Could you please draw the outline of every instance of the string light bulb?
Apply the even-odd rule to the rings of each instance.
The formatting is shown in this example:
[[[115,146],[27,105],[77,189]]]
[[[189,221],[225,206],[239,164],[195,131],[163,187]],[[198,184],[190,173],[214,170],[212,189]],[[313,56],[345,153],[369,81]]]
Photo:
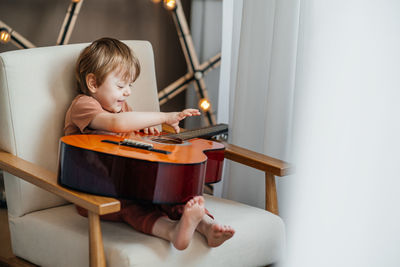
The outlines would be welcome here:
[[[210,110],[211,106],[211,104],[209,100],[205,98],[204,98],[200,100],[199,103],[199,107],[205,112],[209,110]]]
[[[72,0],[72,2],[77,3],[78,3],[82,0]]]
[[[1,28],[0,31],[0,41],[3,43],[8,43],[10,40],[10,36],[11,38],[9,31],[5,28]]]
[[[168,10],[174,10],[176,7],[176,1],[174,0],[164,0],[163,3],[164,3],[164,7]]]

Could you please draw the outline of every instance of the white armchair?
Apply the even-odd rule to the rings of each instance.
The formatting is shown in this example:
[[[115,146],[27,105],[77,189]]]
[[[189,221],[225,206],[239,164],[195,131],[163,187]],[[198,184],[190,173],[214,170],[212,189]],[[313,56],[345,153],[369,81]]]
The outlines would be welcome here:
[[[218,248],[209,248],[202,236],[196,233],[188,249],[181,251],[177,250],[167,241],[137,232],[125,224],[100,221],[98,216],[120,210],[120,202],[115,199],[91,195],[63,188],[57,184],[58,141],[62,134],[65,113],[74,95],[75,86],[73,72],[79,52],[88,44],[78,44],[13,51],[0,54],[0,169],[4,170],[12,248],[15,255],[40,266],[130,266],[258,266],[267,265],[278,261],[282,254],[285,237],[284,223],[277,215],[264,210],[228,200],[206,195],[206,206],[218,221],[231,225],[237,230],[235,236]],[[159,110],[153,53],[150,43],[145,41],[125,41],[134,50],[142,65],[142,72],[136,83],[129,101],[135,110]],[[288,173],[288,165],[281,161],[231,145],[227,144],[226,157],[259,169],[266,172],[266,184],[267,190],[266,205],[267,209],[277,214],[275,175],[282,176]],[[89,218],[81,217],[75,210],[73,202],[89,210]]]

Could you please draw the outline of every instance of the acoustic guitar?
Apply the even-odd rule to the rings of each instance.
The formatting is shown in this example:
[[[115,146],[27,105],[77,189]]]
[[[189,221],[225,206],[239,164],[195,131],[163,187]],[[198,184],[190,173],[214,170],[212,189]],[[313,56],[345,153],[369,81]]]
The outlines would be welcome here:
[[[198,137],[210,136],[227,132],[227,125],[219,123],[219,125],[183,132],[179,134],[163,134],[156,136],[142,134],[130,135],[128,139],[117,135],[73,135],[65,136],[60,139],[58,181],[60,185],[76,190],[99,195],[126,199],[130,199],[161,204],[179,204],[184,203],[196,195],[202,195],[204,183],[214,183],[221,180],[224,155],[224,145],[218,142],[199,138]]]

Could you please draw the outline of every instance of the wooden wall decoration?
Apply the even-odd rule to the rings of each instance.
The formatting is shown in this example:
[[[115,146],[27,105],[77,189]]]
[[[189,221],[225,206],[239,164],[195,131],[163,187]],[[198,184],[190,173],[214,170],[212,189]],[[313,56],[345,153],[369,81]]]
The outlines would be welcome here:
[[[205,118],[208,125],[216,125],[216,118],[208,98],[208,94],[204,79],[205,74],[220,65],[221,54],[219,53],[205,62],[200,64],[194,47],[192,38],[185,15],[183,11],[182,5],[180,0],[163,0],[163,5],[172,15],[186,61],[188,72],[184,75],[163,89],[159,91],[158,95],[161,106],[186,89],[193,82],[199,102],[199,107],[203,112]],[[72,32],[77,18],[84,0],[71,0],[64,21],[60,30],[56,44],[61,45],[68,44]],[[34,48],[37,47],[4,22],[0,20],[0,42],[5,43],[10,42],[20,49]],[[162,0],[150,0],[154,3],[158,4]]]

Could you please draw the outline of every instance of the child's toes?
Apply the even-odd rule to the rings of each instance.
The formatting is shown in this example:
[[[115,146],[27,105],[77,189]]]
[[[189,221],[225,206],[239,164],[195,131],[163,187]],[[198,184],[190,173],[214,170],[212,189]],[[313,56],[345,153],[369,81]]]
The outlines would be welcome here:
[[[204,205],[204,199],[201,195],[200,197],[199,195],[198,200],[199,205],[202,205],[200,206]]]

